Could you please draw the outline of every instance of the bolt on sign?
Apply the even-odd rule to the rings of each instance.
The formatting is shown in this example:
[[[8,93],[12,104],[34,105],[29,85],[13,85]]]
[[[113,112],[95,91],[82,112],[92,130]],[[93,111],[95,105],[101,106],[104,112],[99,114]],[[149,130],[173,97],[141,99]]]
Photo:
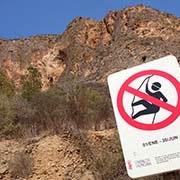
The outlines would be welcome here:
[[[136,178],[146,176],[172,171],[180,169],[180,90],[180,68],[176,58],[171,55],[135,67],[112,74],[108,78],[108,83],[110,91],[114,112],[119,133],[128,175],[132,178]]]

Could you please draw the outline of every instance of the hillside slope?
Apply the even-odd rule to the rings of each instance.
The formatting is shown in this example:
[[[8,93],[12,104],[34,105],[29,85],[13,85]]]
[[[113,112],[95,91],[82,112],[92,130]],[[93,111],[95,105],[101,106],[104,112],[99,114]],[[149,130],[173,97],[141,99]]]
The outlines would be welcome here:
[[[130,180],[126,172],[117,134],[117,132],[113,129],[111,130],[100,131],[94,132],[90,132],[83,134],[83,139],[79,136],[72,136],[69,134],[65,134],[61,136],[53,135],[55,136],[44,136],[24,141],[16,142],[13,140],[0,141],[0,179],[7,180],[13,179],[34,180],[102,180]],[[29,178],[22,178],[18,177],[19,172],[12,173],[13,168],[9,168],[8,164],[18,152],[24,152],[33,158],[33,163],[32,174],[27,177]],[[158,177],[154,176],[154,177],[142,178],[138,180],[158,180]],[[14,167],[16,169],[20,168],[19,164],[17,163],[18,166]],[[29,167],[23,167],[25,169]]]
[[[50,35],[34,36],[26,38],[10,40],[6,39],[0,39],[0,67],[8,76],[11,79],[19,86],[21,76],[24,75],[28,67],[32,66],[37,68],[41,74],[43,79],[43,90],[48,89],[51,85],[60,86],[71,84],[72,79],[104,91],[108,94],[107,85],[107,76],[112,73],[121,70],[171,54],[175,55],[180,63],[180,20],[176,17],[142,5],[133,7],[129,7],[120,11],[110,12],[101,21],[97,21],[87,18],[78,17],[71,22],[64,33],[60,35]],[[117,134],[115,129],[108,129],[103,131],[90,131],[74,135],[67,133],[59,135],[50,135],[40,136],[30,139],[15,141],[17,140],[0,140],[0,179],[7,180],[12,179],[22,179],[15,175],[12,176],[13,165],[8,165],[16,154],[21,151],[33,159],[33,165],[31,175],[23,180],[102,180],[128,180],[124,164]],[[142,179],[153,180],[159,179],[157,177],[142,178]]]

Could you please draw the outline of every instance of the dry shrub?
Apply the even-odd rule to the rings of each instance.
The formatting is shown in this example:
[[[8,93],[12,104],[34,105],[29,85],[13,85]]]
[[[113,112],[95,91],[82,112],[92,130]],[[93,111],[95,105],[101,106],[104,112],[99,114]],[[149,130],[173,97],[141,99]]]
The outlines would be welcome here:
[[[96,156],[94,156],[94,162],[93,167],[95,168],[99,175],[99,179],[106,180],[106,179],[111,180],[120,180],[122,179],[122,175],[125,174],[126,171],[125,166],[123,155],[121,147],[119,143],[119,136],[117,132],[115,132],[111,138],[104,138],[102,141],[102,147],[104,147],[105,148],[95,150],[97,149],[94,148],[94,149]]]
[[[34,113],[34,110],[26,100],[16,95],[16,96],[10,98],[5,95],[0,94],[0,135],[1,137],[12,138],[20,137],[22,136],[24,131],[27,127],[31,127],[32,122]]]
[[[5,73],[0,70],[0,83],[1,87],[0,90],[0,94],[6,95],[8,97],[12,97],[15,93],[15,85],[13,81],[9,79]]]
[[[40,130],[41,131],[48,130],[54,133],[61,133],[65,129],[71,130],[71,129],[75,130],[80,129],[90,129],[94,126],[97,131],[98,129],[98,125],[109,116],[110,112],[109,103],[106,97],[102,96],[98,91],[92,89],[81,84],[74,83],[69,85],[65,90],[60,89],[56,87],[49,89],[48,91],[42,92],[38,94],[32,98],[31,102],[36,110],[35,116],[34,120]]]
[[[11,103],[9,98],[5,95],[0,94],[0,135],[3,136],[9,137],[15,135],[17,133],[18,127],[14,122],[15,115],[11,108]]]
[[[38,69],[31,66],[28,69],[27,67],[27,71],[25,75],[21,77],[21,91],[22,97],[23,97],[29,101],[31,100],[33,96],[40,92],[42,85],[41,79],[42,79],[41,73],[38,70]]]
[[[32,97],[28,99],[18,95],[10,98],[4,95],[0,95],[0,135],[8,137],[31,137],[39,135],[41,132],[46,131],[56,134],[62,133],[66,130],[71,130],[75,131],[79,129],[91,129],[100,130],[100,125],[104,123],[109,117],[110,113],[110,104],[108,98],[99,93],[98,91],[84,85],[76,82],[71,84],[63,90],[57,87],[51,87],[49,90],[41,92],[36,92]]]
[[[17,152],[14,156],[9,162],[8,165],[11,176],[11,177],[15,179],[20,178],[25,178],[29,176],[31,173],[32,175],[32,159],[28,156],[30,155],[28,155],[23,152]]]
[[[28,137],[33,137],[37,135],[37,131],[36,133],[33,128],[34,126],[34,118],[36,110],[28,101],[20,96],[15,95],[11,100],[11,108],[15,116],[14,117],[14,124],[18,125],[19,129],[19,133],[17,135],[19,134],[19,136]],[[28,129],[31,133],[26,133]],[[28,134],[28,136],[26,135]]]
[[[53,89],[47,90],[49,91],[42,92],[32,98],[32,103],[33,105],[36,109],[35,117],[34,119],[39,129],[39,131],[48,130],[54,133],[60,133],[64,124],[65,124],[66,116],[66,104],[65,95],[63,91],[59,89],[51,88]]]
[[[67,112],[68,118],[76,127],[77,128],[86,128],[84,129],[95,127],[95,130],[99,130],[98,125],[103,121],[109,117],[110,113],[109,102],[108,104],[107,97],[106,97],[102,95],[97,91],[93,89],[82,84],[74,83],[68,88],[67,95]]]
[[[121,174],[122,174],[122,166],[125,171],[123,164],[125,162],[123,162],[121,153],[117,154],[114,154],[110,152],[105,152],[107,153],[103,153],[97,157],[96,158],[94,162],[95,163],[95,167],[100,175],[101,179],[104,180],[108,179],[109,180],[117,180],[119,179]]]

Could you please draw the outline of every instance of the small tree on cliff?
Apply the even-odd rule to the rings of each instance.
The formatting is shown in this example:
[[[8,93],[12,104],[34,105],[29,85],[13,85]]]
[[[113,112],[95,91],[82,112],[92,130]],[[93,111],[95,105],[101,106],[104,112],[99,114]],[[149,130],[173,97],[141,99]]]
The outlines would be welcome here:
[[[15,83],[14,85],[13,81],[11,81],[1,70],[0,72],[0,94],[3,94],[7,96],[8,97],[13,96],[15,93]]]
[[[22,89],[22,96],[29,101],[30,99],[31,101],[31,98],[41,90],[42,84],[41,80],[42,78],[40,73],[37,69],[33,67],[29,67],[27,70],[27,72],[24,76],[23,75],[21,79]]]

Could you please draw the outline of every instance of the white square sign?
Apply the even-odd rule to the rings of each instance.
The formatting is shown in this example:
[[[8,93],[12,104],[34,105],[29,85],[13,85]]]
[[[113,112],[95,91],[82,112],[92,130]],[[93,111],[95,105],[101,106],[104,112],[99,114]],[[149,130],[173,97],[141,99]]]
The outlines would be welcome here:
[[[108,78],[108,83],[110,91],[114,112],[119,133],[124,156],[127,170],[130,177],[135,178],[152,175],[175,170],[180,169],[180,90],[180,68],[176,58],[173,56],[167,56],[160,59],[143,64],[135,67],[112,74]]]

